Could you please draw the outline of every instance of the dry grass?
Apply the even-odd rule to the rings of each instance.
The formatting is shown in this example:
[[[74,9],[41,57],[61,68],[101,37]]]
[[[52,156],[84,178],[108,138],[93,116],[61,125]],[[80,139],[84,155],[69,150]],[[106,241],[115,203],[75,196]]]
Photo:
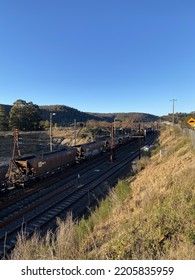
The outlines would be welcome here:
[[[67,217],[66,223],[57,218],[57,224],[58,226],[56,234],[51,233],[49,230],[44,238],[39,237],[41,236],[36,231],[31,239],[27,239],[25,233],[22,233],[18,238],[18,242],[15,250],[13,250],[11,258],[14,259],[21,259],[25,260],[32,259],[45,259],[49,260],[54,259],[52,260],[59,259],[75,259],[79,254],[79,240],[76,228],[73,222],[71,214]]]
[[[58,221],[59,225],[56,237],[48,233],[45,239],[40,239],[37,234],[30,241],[26,241],[25,236],[21,236],[17,246],[12,255],[12,259],[195,259],[195,156],[194,152],[189,141],[185,138],[177,131],[166,130],[162,132],[159,140],[160,148],[165,148],[167,152],[166,156],[160,158],[159,153],[154,153],[150,161],[143,162],[144,169],[140,168],[141,171],[136,176],[125,181],[120,181],[115,189],[106,200],[102,202],[99,208],[92,214],[88,220],[82,220],[75,225],[70,216],[66,223]]]

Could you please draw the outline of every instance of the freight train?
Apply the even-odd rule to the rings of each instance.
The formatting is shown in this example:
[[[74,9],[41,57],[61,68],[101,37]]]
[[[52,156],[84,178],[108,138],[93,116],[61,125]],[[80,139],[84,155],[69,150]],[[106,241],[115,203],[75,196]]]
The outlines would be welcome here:
[[[41,155],[34,155],[15,158],[11,163],[9,167],[5,166],[0,168],[0,191],[4,192],[15,187],[24,186],[31,183],[48,177],[52,175],[67,169],[67,168],[97,156],[108,151],[113,148],[127,144],[136,139],[136,136],[137,135],[124,135],[126,136],[115,137],[113,145],[111,142],[111,138],[95,142],[65,148],[50,152],[44,153]],[[140,137],[140,132],[137,136]]]
[[[69,147],[51,152],[44,153],[41,155],[34,155],[15,158],[11,163],[9,167],[5,166],[0,169],[0,181],[1,191],[5,191],[14,188],[12,187],[24,186],[27,184],[46,178],[52,175],[67,169],[67,168],[92,158],[102,153],[109,151],[111,147],[111,141],[112,140],[108,139],[95,142]],[[114,143],[114,147],[115,147],[129,143],[131,140],[131,136],[123,136],[115,139]]]

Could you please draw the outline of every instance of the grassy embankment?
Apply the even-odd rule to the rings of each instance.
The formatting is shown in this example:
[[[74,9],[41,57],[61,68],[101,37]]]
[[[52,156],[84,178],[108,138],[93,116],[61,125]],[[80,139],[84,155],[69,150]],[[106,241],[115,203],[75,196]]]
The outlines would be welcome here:
[[[82,220],[74,224],[70,216],[66,223],[58,220],[59,227],[58,228],[56,238],[49,232],[44,239],[40,239],[38,234],[35,234],[33,238],[27,241],[25,235],[20,236],[17,246],[12,255],[12,259],[195,259],[195,153],[189,140],[183,136],[178,130],[171,131],[168,129],[161,132],[159,142],[159,146],[154,152],[151,158],[147,161],[143,158],[138,164],[142,169],[139,173],[134,175],[123,181],[120,181],[115,189],[106,200],[102,201],[100,207],[86,220]],[[160,149],[165,149],[166,154],[160,158],[159,153]]]

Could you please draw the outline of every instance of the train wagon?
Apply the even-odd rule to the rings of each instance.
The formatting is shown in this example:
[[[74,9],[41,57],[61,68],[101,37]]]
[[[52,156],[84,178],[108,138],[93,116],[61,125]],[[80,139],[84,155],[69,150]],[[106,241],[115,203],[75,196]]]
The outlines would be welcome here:
[[[4,191],[4,184],[6,175],[8,171],[8,167],[9,169],[8,165],[6,166],[1,166],[0,169],[0,190],[3,191]]]
[[[119,143],[119,138],[117,137],[116,139],[116,136],[113,140],[113,147],[112,147],[112,140],[110,139],[107,140],[107,145],[106,143],[107,149],[108,151],[109,149],[110,151],[111,147],[114,148],[118,147]]]
[[[65,149],[63,150],[62,150],[46,153],[40,156],[36,156],[34,155],[32,156],[15,159],[13,163],[15,168],[14,167],[11,175],[10,178],[12,184],[20,185],[32,179],[41,178],[48,176],[53,173],[63,168],[70,166],[70,165],[75,163],[75,160],[77,153],[76,149]]]
[[[116,149],[118,146],[124,145],[130,142],[130,137],[128,136],[123,136],[121,137],[115,137],[113,141],[113,144]],[[111,144],[112,140],[110,139],[106,142],[108,142],[110,147],[111,147]]]
[[[124,145],[130,142],[130,137],[128,136],[121,136],[123,137],[119,137],[118,141],[119,145]]]
[[[78,161],[91,158],[99,154],[105,150],[105,141],[100,141],[98,142],[93,142],[81,145],[76,146],[77,150],[77,159]]]

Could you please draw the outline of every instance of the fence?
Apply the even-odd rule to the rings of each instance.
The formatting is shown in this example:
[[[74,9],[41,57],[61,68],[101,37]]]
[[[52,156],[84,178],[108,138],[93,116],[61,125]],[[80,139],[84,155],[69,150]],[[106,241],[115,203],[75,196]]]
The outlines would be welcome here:
[[[184,134],[186,135],[191,139],[194,150],[195,148],[195,130],[190,129],[188,128],[184,128],[183,131]]]

